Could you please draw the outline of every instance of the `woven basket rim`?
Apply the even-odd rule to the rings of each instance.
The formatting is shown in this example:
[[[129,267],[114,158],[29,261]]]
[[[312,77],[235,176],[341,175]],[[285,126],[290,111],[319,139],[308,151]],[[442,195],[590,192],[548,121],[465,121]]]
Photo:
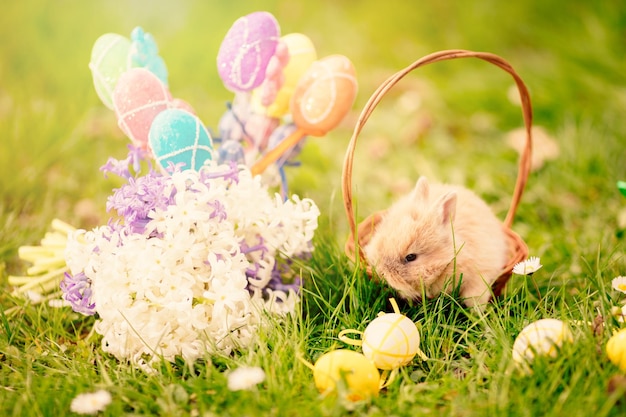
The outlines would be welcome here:
[[[512,230],[513,221],[530,173],[532,145],[532,108],[528,90],[522,79],[514,69],[509,62],[497,55],[491,53],[457,49],[440,51],[424,56],[388,78],[372,94],[362,110],[355,126],[345,154],[342,173],[342,193],[345,212],[350,228],[350,233],[345,245],[345,254],[355,262],[358,258],[366,268],[368,275],[372,276],[372,271],[365,258],[362,249],[368,241],[385,211],[378,211],[365,218],[359,225],[356,221],[353,202],[352,171],[357,140],[368,119],[386,94],[390,90],[408,74],[417,68],[436,62],[464,58],[477,58],[497,66],[512,76],[520,96],[522,113],[525,130],[525,145],[521,153],[518,163],[518,172],[509,209],[502,225],[507,237],[509,253],[509,259],[502,271],[502,275],[492,284],[492,289],[495,296],[500,295],[512,273],[515,264],[527,258],[528,254],[527,246],[521,237]]]

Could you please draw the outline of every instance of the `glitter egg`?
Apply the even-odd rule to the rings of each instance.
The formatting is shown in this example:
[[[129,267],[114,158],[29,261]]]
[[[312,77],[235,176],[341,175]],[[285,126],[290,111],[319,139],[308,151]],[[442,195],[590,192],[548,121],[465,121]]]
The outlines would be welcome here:
[[[313,62],[317,60],[317,55],[315,47],[313,43],[306,35],[298,33],[291,33],[279,38],[287,47],[289,56],[289,60],[283,71],[284,80],[282,85],[278,91],[274,100],[266,109],[266,115],[273,117],[281,117],[288,113],[290,109],[290,102],[296,87],[300,79],[306,72]],[[260,101],[259,94],[259,89],[253,91],[252,99],[253,103]]]
[[[144,68],[133,68],[121,75],[113,93],[113,102],[119,125],[122,130],[136,146],[147,149],[148,143],[148,136],[152,122],[157,115],[166,109],[172,107],[172,98],[169,91],[156,75]]]
[[[391,370],[407,364],[411,361],[419,351],[420,335],[415,323],[402,314],[392,313],[381,315],[375,319],[368,325],[363,333],[362,340],[362,348],[364,356],[371,360],[377,368],[385,370]]]
[[[131,47],[131,41],[123,36],[112,33],[108,33],[99,37],[93,45],[89,67],[92,73],[94,86],[97,94],[105,106],[111,109],[114,108],[112,96],[114,90],[121,75],[130,68],[129,52]]]
[[[564,342],[573,342],[573,337],[568,325],[559,319],[541,319],[526,326],[519,334],[514,342],[513,351],[513,360],[523,367],[530,363],[537,356],[556,357],[559,348],[561,348]]]
[[[230,28],[220,46],[217,57],[218,73],[226,88],[235,92],[242,92],[249,91],[259,86],[265,78],[265,72],[269,61],[274,54],[280,35],[280,29],[278,23],[272,14],[260,11],[249,14],[236,20]]]
[[[626,329],[622,329],[614,334],[609,340],[606,345],[606,349],[607,355],[610,361],[614,364],[619,367],[622,372],[626,372]]]
[[[322,136],[337,126],[345,116],[353,105],[357,91],[357,83],[354,66],[347,57],[340,55],[331,55],[313,63],[299,81],[294,91],[290,106],[294,123],[308,134],[314,136]]]
[[[351,350],[340,349],[325,353],[317,361],[313,369],[315,385],[322,394],[329,394],[337,391],[338,385],[343,382],[346,390],[345,397],[351,401],[358,401],[367,399],[378,394],[380,383],[380,375],[373,363],[362,354]]]
[[[156,160],[162,168],[167,168],[170,162],[174,164],[183,163],[182,169],[188,169],[199,170],[206,160],[211,160],[213,150],[212,139],[209,133],[198,117],[182,109],[168,109],[161,112],[155,117],[149,132],[149,143]]]

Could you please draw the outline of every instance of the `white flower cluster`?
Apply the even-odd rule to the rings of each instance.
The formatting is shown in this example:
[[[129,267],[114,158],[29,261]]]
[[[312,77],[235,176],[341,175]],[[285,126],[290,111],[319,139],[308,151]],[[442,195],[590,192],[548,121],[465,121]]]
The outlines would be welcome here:
[[[113,223],[89,231],[79,230],[69,237],[65,259],[73,276],[82,275],[90,285],[90,302],[98,316],[95,329],[103,338],[103,349],[121,359],[128,359],[139,365],[150,364],[162,358],[171,362],[178,355],[191,362],[207,352],[227,352],[250,344],[265,312],[283,314],[292,311],[298,299],[297,293],[288,285],[277,288],[269,284],[275,277],[281,263],[287,265],[291,258],[310,254],[319,211],[313,200],[294,197],[286,201],[277,196],[273,199],[257,177],[253,177],[247,167],[235,167],[235,178],[219,174],[233,168],[210,162],[199,171],[188,170],[161,177],[160,192],[171,197],[171,202],[151,209],[141,232]]]

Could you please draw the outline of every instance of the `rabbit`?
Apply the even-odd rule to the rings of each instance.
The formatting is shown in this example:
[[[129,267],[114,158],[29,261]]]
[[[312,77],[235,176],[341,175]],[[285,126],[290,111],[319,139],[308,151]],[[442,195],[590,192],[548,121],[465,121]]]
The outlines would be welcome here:
[[[502,225],[490,208],[480,197],[464,187],[445,184],[429,184],[427,178],[422,176],[418,180],[414,189],[396,202],[386,211],[368,243],[363,248],[367,261],[381,277],[405,299],[420,300],[423,292],[427,298],[434,298],[443,292],[450,293],[460,281],[460,295],[466,306],[484,308],[491,298],[491,285],[500,276],[507,260],[507,238]]]

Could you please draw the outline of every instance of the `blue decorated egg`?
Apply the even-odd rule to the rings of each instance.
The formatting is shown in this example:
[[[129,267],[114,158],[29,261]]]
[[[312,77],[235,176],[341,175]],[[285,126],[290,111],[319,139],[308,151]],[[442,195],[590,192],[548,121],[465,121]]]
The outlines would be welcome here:
[[[209,133],[198,117],[184,110],[173,108],[162,111],[154,118],[149,133],[149,144],[155,158],[161,167],[167,168],[170,162],[174,164],[184,164],[181,169],[190,169],[199,170],[205,161],[212,159],[213,150],[212,139]]]

